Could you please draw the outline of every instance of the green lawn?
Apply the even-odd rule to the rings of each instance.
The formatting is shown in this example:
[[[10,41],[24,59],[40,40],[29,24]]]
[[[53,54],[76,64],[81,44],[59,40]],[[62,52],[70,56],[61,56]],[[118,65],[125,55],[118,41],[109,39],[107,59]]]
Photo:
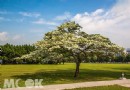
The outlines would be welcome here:
[[[102,86],[94,87],[82,88],[70,89],[64,89],[67,90],[130,90],[130,88],[128,88],[116,85],[111,85],[113,86]]]
[[[80,76],[76,79],[73,78],[73,76],[75,69],[75,64],[73,63],[65,63],[65,65],[31,65],[0,65],[0,70],[1,74],[0,79],[0,88],[1,86],[2,88],[4,79],[23,79],[20,82],[20,86],[24,86],[24,81],[29,78],[32,79],[43,79],[43,85],[52,84],[58,84],[69,83],[82,82],[91,81],[104,80],[108,80],[119,79],[119,76],[120,78],[122,72],[125,72],[127,78],[130,78],[130,64],[84,64],[86,63],[81,64],[80,69]]]

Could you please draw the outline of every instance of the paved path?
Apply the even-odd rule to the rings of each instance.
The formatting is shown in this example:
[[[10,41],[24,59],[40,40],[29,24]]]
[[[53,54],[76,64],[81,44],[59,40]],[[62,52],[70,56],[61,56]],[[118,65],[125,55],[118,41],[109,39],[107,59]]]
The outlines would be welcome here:
[[[74,88],[87,87],[100,86],[111,85],[115,85],[115,84],[127,87],[130,87],[130,79],[126,79],[128,80],[118,80],[104,81],[99,81],[85,82],[79,83],[65,84],[51,85],[46,85],[40,88],[27,88],[23,87],[19,88],[3,89],[1,90],[57,90],[70,89]]]
[[[125,83],[127,84],[117,84],[124,87],[129,87],[130,89],[130,83]]]

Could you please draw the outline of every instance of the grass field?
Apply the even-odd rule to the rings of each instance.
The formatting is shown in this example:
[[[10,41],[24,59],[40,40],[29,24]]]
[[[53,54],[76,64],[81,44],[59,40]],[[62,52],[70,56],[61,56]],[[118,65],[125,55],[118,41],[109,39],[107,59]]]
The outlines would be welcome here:
[[[104,86],[94,87],[82,88],[70,89],[65,89],[68,90],[130,90],[130,88],[128,88],[116,85],[111,85],[113,86]]]
[[[0,68],[1,73],[0,80],[0,87],[4,86],[3,85],[4,79],[21,79],[20,83],[19,84],[20,86],[24,86],[24,81],[27,79],[43,79],[43,85],[54,84],[72,83],[79,82],[93,81],[102,80],[108,80],[119,79],[120,75],[121,76],[122,71],[123,72],[125,73],[125,77],[130,78],[130,64],[88,64],[82,63],[80,67],[80,74],[78,78],[76,79],[73,78],[73,76],[75,69],[75,64],[73,63],[65,63],[65,65],[31,65],[1,65]]]

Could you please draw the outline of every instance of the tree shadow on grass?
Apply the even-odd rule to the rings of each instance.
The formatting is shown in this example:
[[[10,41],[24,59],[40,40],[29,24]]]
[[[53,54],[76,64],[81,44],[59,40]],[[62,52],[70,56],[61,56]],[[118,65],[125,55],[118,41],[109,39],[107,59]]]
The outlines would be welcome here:
[[[123,68],[125,67],[121,68],[112,68],[112,69],[117,71],[121,73],[121,74],[124,73],[126,78],[129,79],[130,79],[130,68],[125,68],[127,67]]]
[[[16,79],[17,79],[17,78],[22,80],[25,81],[27,79],[43,79],[42,85],[55,84],[71,83],[81,82],[94,81],[110,80],[119,79],[121,76],[121,72],[117,71],[101,70],[97,70],[85,69],[81,69],[80,72],[79,77],[75,79],[74,80],[73,74],[74,76],[74,70],[62,70],[50,71],[40,70],[35,73],[24,73],[24,75],[16,75],[11,77]],[[130,76],[130,72],[128,76],[129,78]],[[22,84],[21,84],[22,86],[24,85]]]

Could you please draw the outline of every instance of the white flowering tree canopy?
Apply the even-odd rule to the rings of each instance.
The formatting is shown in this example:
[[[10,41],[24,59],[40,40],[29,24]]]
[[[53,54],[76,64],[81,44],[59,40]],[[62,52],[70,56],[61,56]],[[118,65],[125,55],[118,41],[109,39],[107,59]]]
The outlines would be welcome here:
[[[81,27],[82,26],[80,26],[74,22],[68,22],[61,25],[62,26],[57,27],[57,30],[52,31],[45,34],[44,38],[36,43],[35,44],[35,45],[37,49],[36,51],[30,53],[30,54],[22,56],[21,58],[34,58],[39,59],[37,58],[43,59],[50,58],[55,60],[59,58],[60,59],[64,59],[66,55],[69,56],[73,56],[77,61],[77,56],[86,57],[92,53],[96,55],[96,56],[100,55],[109,56],[111,58],[118,54],[123,54],[123,48],[118,46],[118,45],[112,43],[109,39],[105,37],[100,35],[101,34],[90,34],[90,35],[85,33],[85,32],[80,31]]]

